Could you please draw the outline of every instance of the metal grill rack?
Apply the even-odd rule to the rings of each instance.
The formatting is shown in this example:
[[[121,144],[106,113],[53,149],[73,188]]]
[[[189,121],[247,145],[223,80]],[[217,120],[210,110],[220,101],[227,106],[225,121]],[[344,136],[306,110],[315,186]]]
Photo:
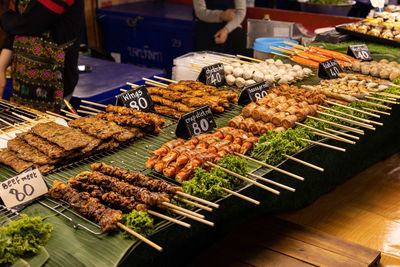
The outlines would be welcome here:
[[[28,120],[23,119],[13,114],[14,113],[18,114],[33,120],[39,118],[39,115],[35,113],[25,109],[21,108],[10,103],[4,102],[5,101],[0,101],[0,118],[12,124],[22,124],[28,122]],[[11,127],[3,122],[0,122],[0,129],[4,130],[5,129]]]
[[[0,205],[0,227],[6,226],[9,222],[14,221],[20,219],[20,215],[19,212],[13,209],[8,208],[5,206],[4,205]]]

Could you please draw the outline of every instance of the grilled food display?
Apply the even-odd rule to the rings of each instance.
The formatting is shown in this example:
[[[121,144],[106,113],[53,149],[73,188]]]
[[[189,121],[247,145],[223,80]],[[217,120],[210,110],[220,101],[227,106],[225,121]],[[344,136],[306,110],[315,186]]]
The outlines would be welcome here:
[[[301,80],[312,74],[312,70],[308,68],[304,68],[299,65],[284,64],[281,60],[268,59],[265,61],[260,63],[246,64],[242,64],[237,62],[230,64],[225,64],[224,69],[226,77],[225,78],[228,85],[235,85],[240,88],[259,82],[266,81],[272,86],[274,83],[285,84]]]
[[[268,95],[256,102],[253,102],[244,107],[241,114],[233,118],[228,122],[228,126],[248,131],[256,135],[261,135],[271,130],[281,132],[294,126],[295,122],[304,120],[309,115],[315,114],[318,104],[324,105],[325,96],[314,92],[309,92],[306,90],[295,86],[281,85],[270,90]]]
[[[64,164],[79,156],[92,154],[99,151],[112,149],[118,146],[122,143],[133,138],[139,138],[148,133],[159,133],[166,120],[157,115],[138,111],[128,108],[109,105],[104,113],[98,113],[96,117],[83,117],[72,120],[68,122],[69,127],[64,126],[53,122],[39,123],[34,126],[27,132],[22,133],[7,142],[7,149],[0,153],[0,162],[10,166],[16,171],[20,172],[32,165],[37,166],[43,175],[54,169],[56,165]]]
[[[393,81],[396,79],[400,78],[400,65],[395,61],[389,61],[385,59],[383,59],[378,62],[374,61],[368,62],[354,62],[352,65],[352,70],[356,72],[359,72],[365,75],[369,75],[383,79],[391,79],[389,80]]]
[[[217,87],[205,85],[203,83],[195,81],[181,81],[176,84],[174,83],[169,84],[167,88],[157,87],[148,87],[147,89],[155,105],[155,111],[160,114],[176,118],[180,118],[181,115],[197,108],[207,105],[215,112],[220,113],[230,106],[230,103],[236,103],[238,96],[236,93],[217,89]]]
[[[399,41],[400,39],[400,21],[395,21],[391,19],[387,19],[383,17],[379,17],[377,18],[367,18],[361,21],[353,23],[346,24],[346,29],[352,31],[364,34],[366,34],[381,38]]]
[[[328,97],[349,102],[353,102],[370,94],[374,92],[383,90],[389,87],[388,81],[375,78],[375,77],[358,74],[354,74],[340,73],[339,78],[335,79],[327,80],[321,80],[319,85],[314,86],[308,85],[302,85],[302,87],[308,90],[321,93]]]
[[[252,148],[254,143],[258,141],[258,138],[253,136],[253,134],[240,129],[236,129],[231,127],[224,127],[211,134],[201,134],[193,137],[187,141],[180,139],[174,139],[164,144],[157,150],[150,152],[151,158],[144,163],[148,169],[153,169],[158,172],[169,178],[175,178],[176,181],[180,182],[188,180],[192,177],[196,167],[205,167],[207,162],[215,162],[224,156],[236,152],[244,154]]]

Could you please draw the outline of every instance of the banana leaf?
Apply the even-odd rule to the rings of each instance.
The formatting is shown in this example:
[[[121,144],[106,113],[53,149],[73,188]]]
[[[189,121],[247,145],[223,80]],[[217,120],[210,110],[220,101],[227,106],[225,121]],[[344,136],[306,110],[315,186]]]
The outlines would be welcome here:
[[[47,262],[50,257],[49,253],[47,251],[43,246],[36,255],[32,255],[28,257],[25,257],[22,259],[17,260],[12,266],[13,267],[38,267],[42,266]]]

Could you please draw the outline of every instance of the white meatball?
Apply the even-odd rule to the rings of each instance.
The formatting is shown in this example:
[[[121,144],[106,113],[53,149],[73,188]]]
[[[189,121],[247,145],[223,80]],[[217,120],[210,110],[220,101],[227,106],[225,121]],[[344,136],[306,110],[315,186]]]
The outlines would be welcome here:
[[[279,59],[277,60],[276,60],[274,64],[277,66],[283,65],[284,63]]]
[[[243,73],[244,72],[242,68],[238,67],[233,70],[233,75],[236,77],[242,77]]]
[[[270,71],[273,72],[277,72],[278,70],[277,66],[273,65],[270,65],[269,68]]]
[[[224,70],[225,74],[231,74],[233,71],[233,67],[230,65],[224,65]]]
[[[269,84],[270,85],[274,83],[275,81],[275,79],[273,75],[265,75],[264,78],[264,80],[268,82]]]
[[[282,69],[286,71],[287,70],[285,66],[284,65],[280,65],[279,64],[278,69]]]
[[[241,67],[242,66],[241,63],[237,62],[235,62],[231,64],[234,68]]]
[[[296,77],[300,78],[298,79],[303,79],[305,75],[302,69],[298,70],[296,72]]]
[[[286,74],[282,76],[282,78],[288,80],[290,82],[294,80],[294,77],[288,74]]]
[[[296,77],[297,76],[295,71],[289,71],[288,74],[289,75],[293,77]]]
[[[302,70],[302,67],[299,65],[294,65],[293,68],[294,69],[297,71]]]
[[[303,71],[305,74],[306,76],[307,74],[307,76],[312,74],[312,70],[308,68],[304,68]]]
[[[255,72],[254,72],[253,76],[253,80],[257,82],[259,82],[263,81],[264,77],[264,74],[262,72],[258,71],[257,71]]]
[[[243,72],[243,78],[247,80],[252,78],[253,74],[254,71],[251,69],[245,69]]]
[[[243,88],[245,85],[245,81],[244,79],[240,77],[241,78],[237,78],[235,82],[236,86],[239,88]]]
[[[248,86],[256,83],[254,80],[250,79],[251,80],[246,80],[245,82],[245,86]]]
[[[231,86],[235,84],[236,78],[232,75],[230,74],[225,77],[227,84]]]
[[[278,84],[285,84],[289,83],[289,80],[286,79],[282,77],[278,82]]]
[[[267,63],[270,64],[275,64],[275,60],[273,59],[268,59],[264,61]]]
[[[286,74],[286,70],[282,69],[279,69],[277,72],[278,75],[285,75]]]
[[[287,68],[285,69],[291,69],[294,67],[290,64],[285,64],[283,65]]]

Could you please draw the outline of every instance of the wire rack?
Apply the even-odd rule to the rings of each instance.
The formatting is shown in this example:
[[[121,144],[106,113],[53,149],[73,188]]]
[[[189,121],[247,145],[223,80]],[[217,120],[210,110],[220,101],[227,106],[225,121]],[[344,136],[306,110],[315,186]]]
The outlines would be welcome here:
[[[35,113],[17,106],[7,102],[1,101],[0,102],[0,118],[12,124],[20,124],[28,122],[28,121],[17,116],[12,113],[15,113],[34,120],[36,119],[40,116],[39,115]],[[9,128],[10,126],[3,122],[0,122],[0,129],[4,130],[5,129]]]
[[[0,227],[6,226],[6,225],[12,221],[15,221],[21,218],[19,212],[13,209],[7,208],[6,206],[2,205],[0,205]]]

